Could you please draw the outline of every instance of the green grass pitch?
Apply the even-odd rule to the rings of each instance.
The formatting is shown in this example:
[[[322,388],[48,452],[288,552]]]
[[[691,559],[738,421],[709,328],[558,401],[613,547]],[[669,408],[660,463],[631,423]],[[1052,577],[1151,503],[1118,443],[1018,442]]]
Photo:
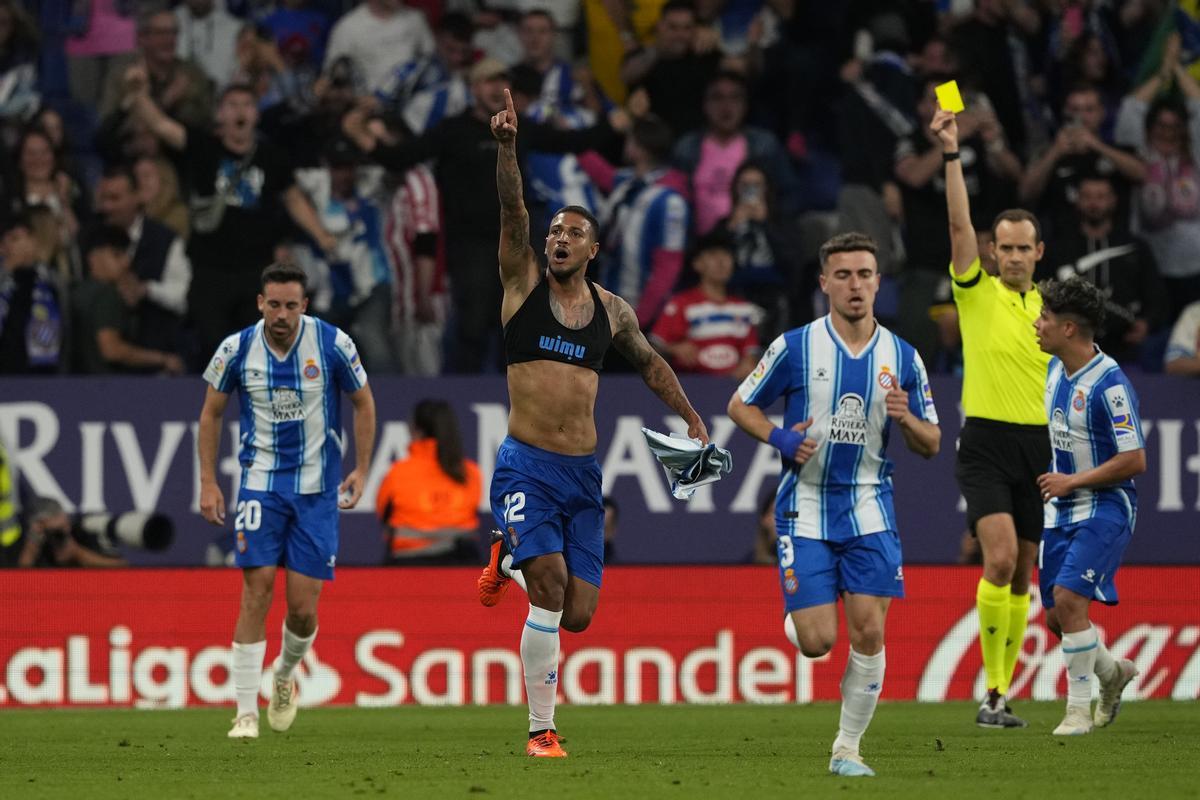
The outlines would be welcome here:
[[[1062,703],[1020,703],[1015,707],[1032,723],[1026,730],[994,731],[976,728],[974,704],[881,703],[863,746],[863,756],[880,775],[873,779],[842,779],[827,774],[828,751],[837,727],[838,705],[563,707],[556,716],[571,757],[564,760],[532,760],[523,755],[525,709],[516,707],[302,710],[291,732],[276,735],[265,726],[258,741],[226,740],[232,710],[142,711],[0,711],[0,798],[213,798],[498,797],[627,800],[631,798],[921,798],[1070,800],[1074,798],[1127,798],[1137,800],[1200,798],[1200,709],[1194,703],[1157,701],[1126,704],[1114,726],[1068,740],[1049,734],[1064,713]]]

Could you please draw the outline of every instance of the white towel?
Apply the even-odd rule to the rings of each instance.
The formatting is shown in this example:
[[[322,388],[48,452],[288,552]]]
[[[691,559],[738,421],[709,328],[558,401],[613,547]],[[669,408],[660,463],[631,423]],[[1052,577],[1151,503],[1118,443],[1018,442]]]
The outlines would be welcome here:
[[[676,499],[689,500],[697,488],[716,482],[732,471],[733,462],[731,452],[712,444],[704,445],[698,441],[676,433],[666,435],[643,427],[642,431],[652,452],[662,465],[666,473],[672,494]]]

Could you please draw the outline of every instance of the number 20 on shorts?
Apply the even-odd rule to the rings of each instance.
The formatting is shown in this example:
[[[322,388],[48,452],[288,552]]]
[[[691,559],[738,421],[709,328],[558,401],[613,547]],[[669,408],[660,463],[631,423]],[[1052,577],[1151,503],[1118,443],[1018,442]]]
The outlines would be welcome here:
[[[261,524],[261,503],[257,499],[247,501],[239,501],[236,507],[236,513],[234,528],[238,531],[253,531],[258,530]]]

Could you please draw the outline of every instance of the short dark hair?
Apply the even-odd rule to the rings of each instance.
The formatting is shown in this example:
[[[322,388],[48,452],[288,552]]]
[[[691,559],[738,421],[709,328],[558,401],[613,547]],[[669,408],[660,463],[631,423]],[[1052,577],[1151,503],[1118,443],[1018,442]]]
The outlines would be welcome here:
[[[144,34],[151,24],[152,20],[156,17],[163,15],[168,15],[172,17],[172,21],[177,25],[173,12],[167,6],[166,2],[149,2],[141,4],[142,8],[138,11],[136,23],[136,30],[137,34]]]
[[[277,283],[281,284],[295,282],[300,284],[306,295],[307,293],[307,275],[305,271],[296,265],[288,263],[273,263],[265,268],[261,274],[260,281],[260,287],[264,293],[267,285],[271,283]]]
[[[119,227],[110,225],[105,225],[93,230],[86,238],[85,245],[85,255],[100,249],[109,249],[122,254],[127,253],[131,244],[131,240],[127,232]]]
[[[1183,104],[1171,96],[1167,95],[1159,97],[1152,102],[1146,112],[1144,120],[1144,128],[1147,134],[1163,113],[1170,113],[1174,114],[1186,123],[1190,116]],[[1188,154],[1186,146],[1183,153]]]
[[[228,85],[220,92],[217,101],[217,106],[232,94],[243,93],[248,95],[253,99],[257,100],[258,96],[254,89],[246,83],[235,82]]]
[[[527,10],[520,14],[517,22],[523,22],[527,19],[534,17],[541,17],[545,19],[550,23],[552,27],[556,28],[557,26],[552,15],[545,8],[535,7]]]
[[[474,34],[474,26],[470,17],[460,12],[448,12],[443,15],[437,26],[437,33],[443,33],[460,42],[470,42]]]
[[[659,18],[661,19],[671,12],[682,11],[689,13],[696,19],[697,14],[694,2],[691,0],[669,0],[661,7]]]
[[[741,90],[743,94],[749,94],[749,84],[745,76],[738,72],[728,69],[723,69],[718,71],[710,78],[705,87],[705,95],[713,87],[717,84],[723,82],[728,82],[736,84]]]
[[[819,250],[819,259],[822,269],[826,264],[829,257],[837,253],[865,251],[875,255],[877,250],[877,246],[873,238],[864,233],[852,231],[835,235],[824,243]]]
[[[1076,179],[1077,186],[1081,186],[1084,182],[1102,182],[1106,184],[1115,191],[1116,187],[1112,176],[1097,170],[1088,170],[1080,174]]]
[[[514,95],[520,94],[535,101],[542,92],[544,78],[540,76],[533,70],[521,69],[514,71],[510,83],[510,92]]]
[[[136,190],[138,186],[136,175],[132,165],[126,162],[115,162],[105,166],[102,172],[102,179],[109,180],[109,179],[124,178],[128,181],[132,189]]]
[[[1093,337],[1101,332],[1105,317],[1105,297],[1097,286],[1079,277],[1071,277],[1064,280],[1047,279],[1041,282],[1038,287],[1041,295],[1044,308],[1057,316],[1067,316],[1072,318]]]
[[[554,216],[564,213],[573,213],[584,217],[588,222],[592,232],[593,241],[599,241],[600,233],[600,225],[596,217],[590,210],[583,206],[577,205],[569,205],[561,208],[556,212]]]
[[[634,119],[630,130],[630,134],[634,142],[644,150],[648,152],[657,163],[664,163],[671,154],[674,143],[674,137],[670,126],[661,118],[653,114],[647,114],[642,117]]]
[[[1042,233],[1040,224],[1036,216],[1030,211],[1018,208],[1002,210],[994,219],[990,229],[994,241],[996,237],[996,232],[999,224],[1006,221],[1015,223],[1022,222],[1028,222],[1033,225],[1035,237],[1035,244],[1042,242]]]
[[[715,229],[711,232],[698,238],[693,245],[687,262],[692,263],[703,253],[720,250],[732,254],[736,253],[733,238],[722,230]]]
[[[1071,85],[1063,96],[1065,106],[1066,99],[1075,94],[1086,93],[1095,93],[1099,99],[1103,100],[1103,95],[1100,89],[1096,84],[1085,81],[1080,81]]]

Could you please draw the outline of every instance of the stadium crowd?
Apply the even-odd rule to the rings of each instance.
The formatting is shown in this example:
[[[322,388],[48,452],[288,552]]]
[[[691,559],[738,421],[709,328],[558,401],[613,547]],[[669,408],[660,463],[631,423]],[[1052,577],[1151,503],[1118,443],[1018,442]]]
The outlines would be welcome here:
[[[1118,360],[1148,370],[1200,375],[1200,66],[1200,20],[1164,0],[565,0],[227,0],[187,0],[173,5],[121,0],[0,2],[0,374],[197,372],[226,334],[257,319],[251,298],[265,264],[289,259],[310,274],[311,311],[353,334],[369,372],[421,375],[499,371],[501,360],[496,246],[500,222],[489,120],[510,88],[523,122],[521,146],[533,240],[540,243],[550,214],[562,205],[581,204],[598,213],[604,239],[592,276],[630,301],[652,340],[679,371],[742,376],[754,365],[758,344],[826,312],[816,287],[818,245],[837,230],[865,230],[879,242],[884,282],[876,314],[919,349],[933,372],[961,368],[959,332],[950,289],[941,151],[928,125],[936,109],[935,85],[957,78],[967,103],[958,123],[971,207],[983,239],[996,211],[1019,204],[1039,213],[1047,249],[1037,277],[1081,274],[1104,289],[1111,321],[1100,345]]]

